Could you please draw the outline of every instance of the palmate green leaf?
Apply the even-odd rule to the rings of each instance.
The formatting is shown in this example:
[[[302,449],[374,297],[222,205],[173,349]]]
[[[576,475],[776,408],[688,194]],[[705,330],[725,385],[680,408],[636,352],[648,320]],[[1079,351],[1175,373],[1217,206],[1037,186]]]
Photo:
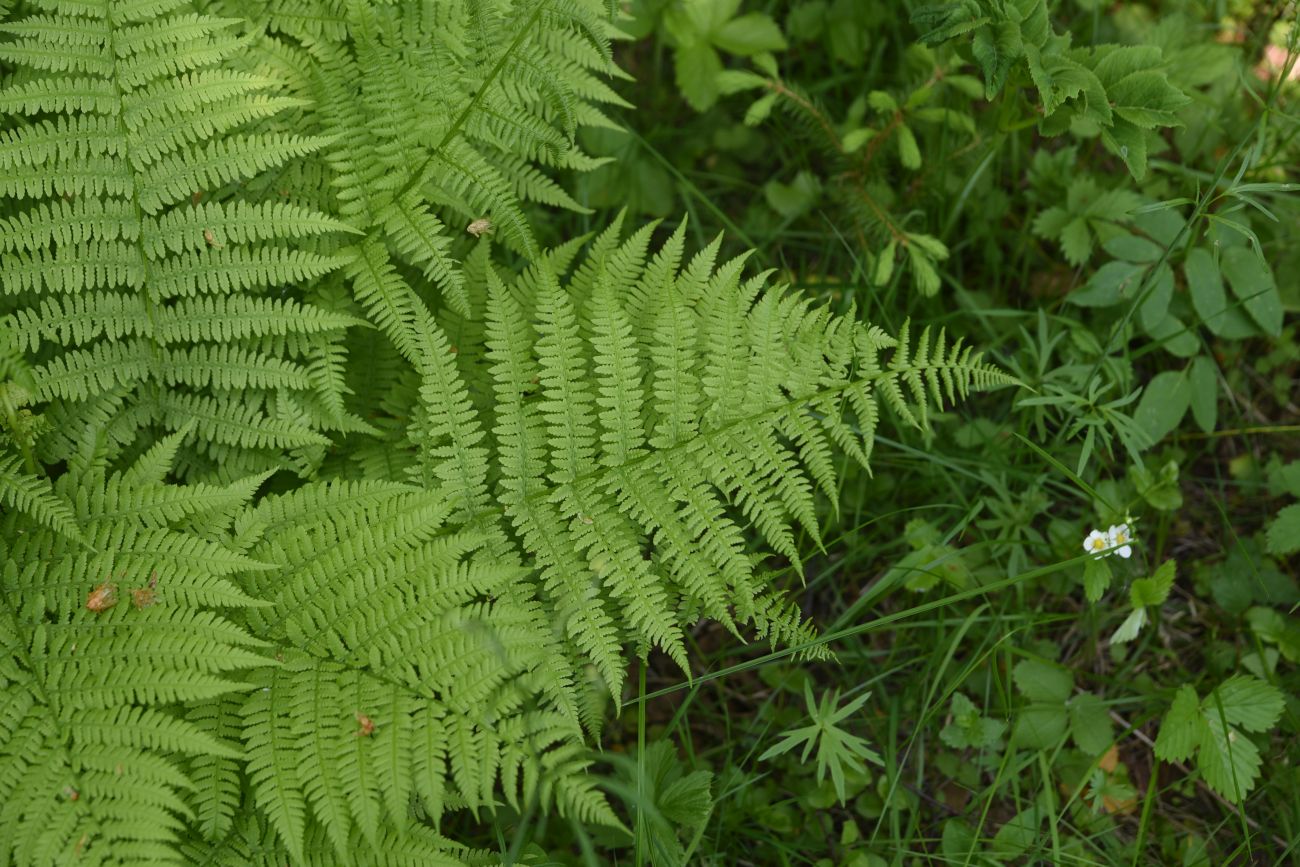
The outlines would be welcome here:
[[[883,764],[881,756],[869,747],[866,740],[845,730],[841,723],[857,713],[870,697],[870,693],[866,693],[840,707],[838,690],[824,692],[819,703],[814,697],[810,682],[805,681],[805,699],[811,723],[783,734],[776,744],[759,756],[759,761],[765,761],[785,754],[802,745],[801,761],[806,761],[815,748],[817,755],[817,781],[821,783],[829,772],[840,803],[846,803],[845,770],[850,767],[857,767],[866,763]]]
[[[626,802],[629,810],[638,820],[633,833],[646,839],[651,863],[657,867],[683,867],[687,853],[681,841],[681,833],[703,828],[709,820],[714,804],[711,788],[713,775],[707,771],[686,772],[686,765],[677,757],[675,747],[669,741],[659,740],[647,746],[644,755],[608,756],[618,775],[616,782],[607,785]]]
[[[1283,709],[1283,694],[1274,686],[1249,675],[1237,675],[1224,682],[1203,699],[1199,699],[1191,686],[1182,686],[1161,724],[1155,747],[1156,756],[1167,761],[1184,761],[1195,752],[1198,766],[1206,783],[1224,797],[1239,802],[1255,785],[1262,762],[1258,747],[1241,732],[1263,732],[1275,725]]]

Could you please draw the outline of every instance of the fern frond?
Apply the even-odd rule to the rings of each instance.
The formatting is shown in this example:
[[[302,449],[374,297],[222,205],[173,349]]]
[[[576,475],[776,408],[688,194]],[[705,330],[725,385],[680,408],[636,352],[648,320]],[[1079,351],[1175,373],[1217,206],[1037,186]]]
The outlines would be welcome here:
[[[75,546],[65,536],[16,514],[6,515],[0,583],[0,648],[5,660],[0,675],[7,711],[0,725],[0,826],[6,829],[1,861],[35,865],[82,858],[119,863],[182,863],[175,849],[192,814],[187,798],[194,785],[184,761],[235,761],[241,752],[226,730],[213,730],[174,712],[177,702],[207,700],[245,688],[235,677],[269,662],[257,649],[261,643],[212,607],[233,611],[253,603],[228,577],[258,564],[206,539],[167,527],[166,515],[140,513],[143,492],[122,480],[94,474],[61,477],[56,494],[73,495],[84,544]],[[247,487],[236,495],[241,507],[253,492]]]
[[[76,516],[68,504],[55,495],[47,479],[21,471],[21,458],[11,455],[0,455],[0,502],[7,508],[24,514],[42,526],[70,539],[76,540],[82,538],[76,523]]]
[[[343,263],[327,253],[294,248],[309,239],[355,231],[324,214],[290,203],[244,199],[230,186],[317,150],[326,140],[257,128],[269,117],[301,103],[274,95],[275,80],[234,69],[229,63],[248,43],[230,32],[230,21],[184,11],[181,3],[133,3],[114,1],[101,4],[40,4],[48,10],[3,24],[0,56],[19,69],[0,89],[0,102],[28,115],[28,123],[0,134],[0,195],[11,200],[0,208],[0,250],[7,251],[0,272],[6,293],[15,297],[8,319],[21,344],[34,358],[35,394],[59,414],[124,385],[134,403],[149,403],[160,387],[183,384],[220,413],[249,419],[251,408],[235,390],[253,388],[279,395],[311,394],[315,383],[286,360],[221,346],[236,326],[191,312],[228,315],[263,307],[263,329],[317,335],[317,342],[337,341],[343,323],[291,301],[285,309],[305,310],[303,317],[266,320],[275,303],[239,295],[324,274]],[[226,302],[195,304],[179,300],[210,293],[233,294]],[[225,443],[253,447],[265,436],[225,437]],[[162,411],[153,418],[167,426],[177,415]],[[188,344],[184,349],[162,349],[167,342]],[[257,334],[252,319],[239,328]],[[50,442],[52,457],[68,458]]]
[[[482,535],[446,529],[449,504],[440,491],[374,483],[307,487],[287,496],[269,498],[243,523],[252,556],[275,564],[275,570],[250,577],[250,590],[273,601],[270,608],[249,613],[259,632],[283,644],[284,667],[262,673],[244,708],[245,734],[256,798],[292,851],[302,854],[308,816],[321,824],[342,853],[354,831],[374,842],[386,822],[405,823],[409,798],[417,795],[428,812],[438,816],[452,790],[470,806],[491,803],[494,780],[511,781],[513,796],[531,801],[543,798],[583,818],[614,820],[582,775],[587,761],[576,754],[562,761],[558,750],[581,748],[581,731],[571,712],[548,691],[550,641],[538,608],[515,590],[523,570],[484,556]],[[551,778],[574,776],[563,793],[539,789],[543,762]],[[513,775],[520,766],[528,769],[521,781]]]

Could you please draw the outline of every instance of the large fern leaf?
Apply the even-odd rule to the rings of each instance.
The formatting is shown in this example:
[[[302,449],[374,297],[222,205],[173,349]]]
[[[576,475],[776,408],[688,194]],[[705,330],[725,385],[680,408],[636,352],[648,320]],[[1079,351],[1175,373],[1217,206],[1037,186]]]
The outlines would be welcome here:
[[[104,399],[114,400],[123,419],[128,407],[138,407],[123,442],[197,422],[220,452],[206,471],[228,478],[276,463],[279,449],[319,449],[329,442],[321,432],[349,427],[347,418],[328,412],[328,384],[311,376],[308,366],[315,348],[336,341],[354,320],[280,297],[257,295],[327,273],[343,261],[326,251],[307,250],[303,239],[348,230],[337,220],[289,203],[245,199],[243,181],[321,147],[322,139],[275,131],[264,122],[296,101],[276,94],[275,80],[237,69],[232,61],[248,44],[226,21],[185,11],[183,2],[70,4],[43,0],[34,14],[0,25],[0,59],[17,68],[0,89],[0,112],[23,115],[23,124],[0,132],[0,308],[9,311],[8,327],[33,360],[34,398],[54,405],[56,415],[85,423]],[[67,459],[63,441],[55,437],[42,444],[47,460]],[[255,339],[265,333],[300,335],[300,340],[270,346]],[[245,424],[213,424],[211,416],[239,417]]]

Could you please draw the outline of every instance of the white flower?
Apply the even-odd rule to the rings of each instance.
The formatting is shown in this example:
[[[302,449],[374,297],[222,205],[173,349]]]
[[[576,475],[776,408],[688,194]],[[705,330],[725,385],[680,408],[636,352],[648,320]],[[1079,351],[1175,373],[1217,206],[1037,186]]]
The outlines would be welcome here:
[[[1107,550],[1111,545],[1110,538],[1107,534],[1095,529],[1093,529],[1083,542],[1084,550],[1089,553],[1101,553]]]
[[[1132,553],[1132,549],[1130,543],[1132,539],[1128,524],[1111,525],[1107,533],[1108,543],[1107,547],[1114,548],[1117,555],[1128,560]]]

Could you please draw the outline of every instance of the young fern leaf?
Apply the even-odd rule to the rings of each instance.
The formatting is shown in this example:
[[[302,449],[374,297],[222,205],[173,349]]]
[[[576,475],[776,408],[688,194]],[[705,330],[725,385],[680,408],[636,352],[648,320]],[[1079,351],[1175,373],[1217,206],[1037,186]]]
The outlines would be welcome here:
[[[270,449],[321,447],[328,442],[321,431],[342,427],[342,420],[308,412],[315,384],[302,366],[302,351],[272,355],[248,338],[268,333],[305,335],[300,347],[337,341],[351,321],[284,298],[257,297],[268,289],[325,274],[342,263],[331,254],[305,249],[304,239],[349,230],[336,219],[290,203],[247,200],[239,190],[241,181],[318,149],[323,139],[275,132],[265,121],[296,102],[273,94],[276,81],[235,69],[232,60],[247,45],[224,20],[186,12],[179,2],[70,4],[44,0],[30,4],[43,12],[0,25],[0,59],[17,67],[0,92],[0,110],[26,115],[27,124],[0,133],[0,306],[17,343],[33,356],[34,397],[70,420],[89,421],[101,400],[111,396],[135,429],[119,431],[123,443],[147,434],[147,425],[174,431],[194,420],[222,452],[220,473],[229,478],[274,464]],[[41,444],[48,461],[69,458],[56,437]],[[247,426],[203,423],[227,415],[246,420]]]

